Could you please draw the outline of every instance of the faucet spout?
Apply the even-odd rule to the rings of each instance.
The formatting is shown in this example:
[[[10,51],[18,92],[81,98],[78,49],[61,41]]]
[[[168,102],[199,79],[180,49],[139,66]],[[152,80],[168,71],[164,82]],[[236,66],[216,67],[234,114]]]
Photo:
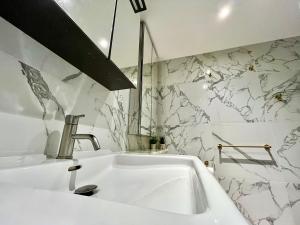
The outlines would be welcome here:
[[[74,139],[85,139],[90,140],[92,144],[95,151],[99,150],[101,148],[97,138],[94,135],[90,134],[73,134],[72,137]]]
[[[97,139],[94,135],[90,134],[77,134],[76,135],[79,118],[84,117],[84,115],[77,115],[79,116],[71,115],[67,115],[65,119],[65,123],[61,140],[58,154],[57,159],[72,159],[73,157],[73,152],[75,139],[85,139],[90,140],[92,144],[95,151],[100,149],[100,147],[99,143]]]

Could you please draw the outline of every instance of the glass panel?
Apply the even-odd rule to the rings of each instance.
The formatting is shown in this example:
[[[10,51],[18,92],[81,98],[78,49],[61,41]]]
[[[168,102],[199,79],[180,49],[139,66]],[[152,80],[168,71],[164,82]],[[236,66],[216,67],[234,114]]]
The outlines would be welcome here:
[[[115,25],[113,42],[112,46],[111,59],[119,68],[137,67],[138,62],[139,40],[140,16],[134,12],[129,0],[119,0],[117,9]]]
[[[157,126],[156,122],[157,118],[157,99],[158,91],[157,93],[158,79],[158,64],[157,62],[158,58],[150,36],[146,28],[145,24],[141,23],[141,29],[144,29],[144,34],[141,39],[143,46],[143,52],[141,59],[143,63],[142,68],[142,74],[140,74],[138,68],[135,67],[127,68],[125,73],[132,77],[137,77],[137,80],[141,80],[141,83],[136,84],[138,88],[136,90],[132,89],[130,90],[129,111],[129,134],[147,135],[148,136],[155,135],[157,132]]]
[[[59,0],[55,0],[59,5],[69,16],[82,30],[100,49],[106,56],[108,55],[112,24],[113,20],[115,1],[113,0]]]
[[[141,118],[141,134],[144,135],[151,135],[151,127],[152,99],[152,55],[153,49],[152,44],[149,33],[148,34],[147,29],[145,29],[144,38],[144,48],[143,65],[142,86],[142,97]]]
[[[152,79],[151,84],[152,82],[151,91],[151,131],[151,135],[157,135],[157,130],[158,108],[158,67],[157,56],[155,52],[155,49],[153,49],[152,64]]]

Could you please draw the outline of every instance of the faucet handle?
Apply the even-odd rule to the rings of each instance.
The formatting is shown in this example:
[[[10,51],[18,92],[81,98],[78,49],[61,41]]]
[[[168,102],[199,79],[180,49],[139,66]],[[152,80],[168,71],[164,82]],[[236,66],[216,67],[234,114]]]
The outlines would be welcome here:
[[[65,123],[67,124],[78,125],[78,122],[81,117],[85,117],[85,115],[83,114],[79,115],[67,115],[65,119]]]

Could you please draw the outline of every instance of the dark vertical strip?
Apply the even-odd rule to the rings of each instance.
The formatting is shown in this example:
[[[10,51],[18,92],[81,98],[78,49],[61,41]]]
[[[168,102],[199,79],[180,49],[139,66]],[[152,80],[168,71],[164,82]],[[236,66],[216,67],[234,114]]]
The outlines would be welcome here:
[[[108,56],[109,61],[111,59],[111,55],[113,40],[114,34],[115,22],[117,10],[118,0],[116,0],[115,5],[114,12],[113,21],[111,33],[110,44]]]
[[[142,108],[142,96],[143,78],[143,66],[144,48],[144,30],[145,28],[144,23],[142,20],[140,23],[140,28],[139,47],[139,51],[138,66],[138,70],[137,85],[139,100],[138,120],[138,133],[141,134],[141,126]]]

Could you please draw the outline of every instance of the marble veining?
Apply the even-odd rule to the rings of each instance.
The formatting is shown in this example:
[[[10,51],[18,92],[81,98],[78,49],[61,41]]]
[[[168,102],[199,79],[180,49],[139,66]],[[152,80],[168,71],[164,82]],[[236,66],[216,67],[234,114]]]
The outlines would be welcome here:
[[[300,99],[299,91],[300,65],[299,51],[300,41],[296,38],[291,40],[282,40],[272,43],[268,43],[262,48],[252,46],[230,50],[218,53],[211,53],[197,56],[193,56],[166,62],[165,64],[164,83],[161,88],[161,92],[172,89],[172,85],[177,84],[177,85],[194,82],[201,83],[198,87],[200,89],[204,80],[209,84],[207,96],[209,100],[208,106],[214,107],[217,101],[227,108],[238,113],[242,121],[249,122],[260,122],[278,120],[281,114],[286,114],[288,109],[289,115],[293,118],[299,118],[299,109],[294,103]],[[285,102],[277,102],[273,95],[280,92],[286,93]],[[285,73],[285,79],[282,79],[282,73]],[[210,71],[210,76],[209,78],[206,71]],[[162,93],[160,96],[165,97]],[[175,82],[172,83],[173,78]]]
[[[139,106],[139,94],[137,89],[130,89],[129,113],[129,122],[128,126],[129,134],[138,134],[139,132],[143,135],[157,135],[157,105],[158,99],[157,92],[158,72],[157,68],[158,66],[157,62],[152,64],[143,64],[143,76],[142,93],[141,116],[141,122],[140,131],[138,131],[138,120],[139,112],[138,114]],[[137,86],[137,75],[138,71],[136,66],[122,69],[122,70],[127,77]]]
[[[166,143],[170,153],[194,155],[198,156],[203,160],[213,160],[215,165],[215,175],[239,208],[252,224],[293,224],[300,224],[300,219],[294,211],[300,208],[298,202],[299,191],[296,187],[299,182],[299,174],[300,156],[298,152],[299,147],[300,97],[300,37],[281,40],[205,54],[186,57],[160,62],[160,84],[158,88],[158,121],[159,133],[166,136]],[[272,145],[271,155],[264,150],[239,148],[225,149],[220,156],[217,147],[218,143],[241,145],[259,145],[268,144]]]
[[[127,135],[128,119],[128,115],[123,110],[122,103],[118,101],[118,105],[121,108],[117,109],[106,103],[100,108],[97,107],[97,103],[95,104],[96,106],[95,110],[101,115],[102,115],[105,120],[113,140],[118,145],[120,149],[125,151],[127,149],[128,145]],[[118,97],[115,98],[118,99]]]
[[[296,158],[294,157],[299,158],[300,154],[299,153],[297,154],[297,151],[299,151],[300,141],[300,126],[298,126],[294,128],[284,137],[283,143],[277,151],[281,161],[280,163],[281,165],[281,169],[285,172],[289,173],[300,181],[300,165],[298,161],[294,159]],[[297,155],[289,155],[290,152],[295,152]]]
[[[239,209],[249,221],[252,224],[258,225],[263,224],[294,224],[292,217],[291,203],[288,198],[284,185],[277,183],[268,182],[262,181],[250,182],[246,180],[241,180],[234,178],[228,179],[221,179],[218,181],[222,184],[226,191],[233,200]]]
[[[49,100],[53,101],[56,105],[57,107],[57,111],[62,113],[63,117],[65,116],[65,113],[63,108],[52,93],[49,88],[47,84],[41,75],[40,71],[37,70],[30,66],[25,64],[25,63],[20,62],[20,63],[22,67],[22,74],[26,76],[28,84],[29,84],[32,91],[38,100],[40,104],[43,109],[43,115],[42,119],[45,119],[46,115],[47,112],[46,107],[47,102],[43,102],[45,101],[49,101]]]
[[[286,185],[287,193],[288,191],[289,200],[292,211],[293,216],[296,223],[297,224],[299,223],[300,219],[299,211],[300,209],[300,183],[289,183]]]

